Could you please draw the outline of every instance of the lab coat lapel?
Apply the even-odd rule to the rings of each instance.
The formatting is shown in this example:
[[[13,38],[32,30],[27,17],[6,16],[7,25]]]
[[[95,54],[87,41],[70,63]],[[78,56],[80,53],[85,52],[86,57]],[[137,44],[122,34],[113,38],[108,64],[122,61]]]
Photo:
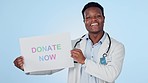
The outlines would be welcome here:
[[[81,64],[77,63],[75,63],[75,67],[70,69],[69,73],[70,72],[73,72],[73,75],[71,75],[75,77],[71,78],[72,79],[74,79],[73,82],[69,82],[72,80],[68,80],[70,81],[67,83],[80,83],[80,76],[81,72],[80,74],[81,70]],[[82,50],[83,54],[84,53],[86,41],[85,38],[83,39],[82,40],[77,46],[77,48]]]
[[[75,70],[76,75],[75,79],[76,77],[76,83],[80,83],[80,76],[81,72],[80,74],[81,70],[81,64],[77,63],[75,64],[76,72]],[[86,41],[85,38],[83,39],[82,40],[78,46],[78,48],[82,50],[83,54],[84,53]]]
[[[106,53],[107,49],[108,49],[109,43],[108,37],[106,37],[100,48],[98,53],[99,57],[102,57],[103,54]]]
[[[84,37],[80,43],[80,49],[82,50],[83,54],[84,54],[86,43],[86,38]]]
[[[98,60],[100,63],[100,58],[102,58],[102,56],[105,52],[106,54],[107,48],[108,50],[109,42],[108,37],[106,37],[101,46],[99,50],[98,55],[99,56]],[[100,79],[99,79],[99,83],[108,83],[104,81]]]

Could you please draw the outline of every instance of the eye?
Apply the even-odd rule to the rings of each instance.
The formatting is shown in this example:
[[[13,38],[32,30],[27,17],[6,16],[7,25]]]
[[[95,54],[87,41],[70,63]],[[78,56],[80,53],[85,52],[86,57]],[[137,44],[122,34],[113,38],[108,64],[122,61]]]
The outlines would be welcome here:
[[[101,15],[97,15],[96,18],[98,19],[102,17]]]
[[[85,19],[88,20],[92,18],[90,16],[86,16]]]

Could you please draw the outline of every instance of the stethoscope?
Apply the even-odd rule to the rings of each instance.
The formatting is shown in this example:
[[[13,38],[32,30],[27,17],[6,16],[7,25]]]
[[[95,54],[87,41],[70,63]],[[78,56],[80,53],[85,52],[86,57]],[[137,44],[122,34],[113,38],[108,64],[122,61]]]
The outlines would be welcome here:
[[[109,45],[106,52],[104,53],[103,54],[101,59],[100,57],[100,63],[104,65],[108,64],[107,63],[106,57],[108,56],[108,53],[110,49],[111,45],[111,39],[108,33],[106,33],[108,37],[109,41]],[[75,43],[74,48],[76,48],[77,44],[81,42],[82,41],[84,36],[86,36],[86,34],[84,35]],[[77,63],[75,60],[74,63]]]

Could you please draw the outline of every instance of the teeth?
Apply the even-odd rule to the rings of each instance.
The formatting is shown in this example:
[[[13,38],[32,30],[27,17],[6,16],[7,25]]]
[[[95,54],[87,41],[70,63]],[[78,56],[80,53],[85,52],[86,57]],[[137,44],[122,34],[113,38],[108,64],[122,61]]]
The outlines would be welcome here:
[[[92,23],[91,26],[99,25],[98,24],[98,23]]]

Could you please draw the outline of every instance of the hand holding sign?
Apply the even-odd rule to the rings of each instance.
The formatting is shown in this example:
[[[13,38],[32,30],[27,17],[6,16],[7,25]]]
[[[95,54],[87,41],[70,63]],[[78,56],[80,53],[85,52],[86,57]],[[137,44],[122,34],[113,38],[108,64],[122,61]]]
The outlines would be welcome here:
[[[73,59],[69,56],[71,56],[70,52],[71,48],[71,45],[70,34],[66,33],[62,34],[56,35],[45,36],[35,37],[25,38],[21,38],[20,41],[21,51],[21,55],[23,55],[24,59],[24,70],[27,74],[29,72],[40,71],[51,70],[65,68],[72,67],[74,66]]]

